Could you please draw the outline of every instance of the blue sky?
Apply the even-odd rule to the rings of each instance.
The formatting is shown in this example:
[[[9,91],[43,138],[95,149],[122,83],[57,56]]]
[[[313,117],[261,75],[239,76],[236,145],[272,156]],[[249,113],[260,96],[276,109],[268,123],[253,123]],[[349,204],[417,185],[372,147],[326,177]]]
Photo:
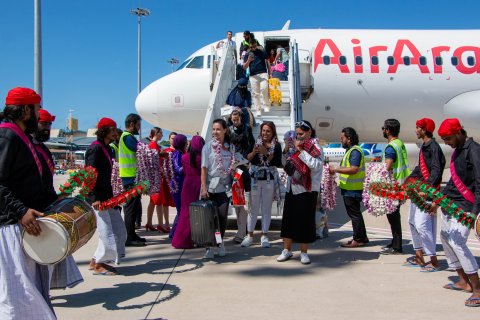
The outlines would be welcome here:
[[[200,47],[223,38],[227,29],[234,32],[279,29],[290,19],[292,28],[424,29],[480,29],[480,2],[471,0],[403,1],[290,1],[240,2],[236,1],[100,0],[62,1],[58,0],[43,0],[42,5],[43,66],[43,106],[57,117],[54,128],[64,128],[69,109],[74,109],[73,116],[79,119],[79,125],[82,130],[93,127],[101,117],[112,117],[122,128],[125,115],[135,111],[134,104],[137,93],[137,19],[129,10],[138,6],[150,9],[152,15],[142,20],[142,87],[169,73],[172,68],[167,59],[174,57],[182,61]],[[1,0],[0,5],[0,95],[3,100],[9,89],[18,86],[33,87],[33,0]],[[143,132],[152,127],[144,122]]]

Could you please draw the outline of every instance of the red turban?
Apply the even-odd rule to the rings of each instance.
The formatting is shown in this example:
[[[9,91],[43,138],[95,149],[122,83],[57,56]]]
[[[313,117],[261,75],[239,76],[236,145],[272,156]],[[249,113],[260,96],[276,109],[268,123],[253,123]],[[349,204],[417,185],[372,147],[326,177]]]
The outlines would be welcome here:
[[[462,127],[458,119],[456,118],[452,118],[448,119],[445,119],[440,126],[438,132],[439,136],[444,137],[445,137],[457,134],[461,131]]]
[[[56,117],[51,115],[48,111],[44,109],[40,109],[40,113],[38,122],[53,123]]]
[[[34,90],[27,88],[17,87],[15,88],[10,90],[7,95],[5,104],[8,105],[18,105],[39,104],[41,101],[41,97]]]
[[[429,132],[433,133],[435,129],[435,124],[433,120],[429,118],[423,118],[421,119],[416,121],[416,126],[425,130]]]
[[[116,127],[117,125],[115,121],[109,118],[101,118],[97,125],[97,129],[99,129],[105,127]]]

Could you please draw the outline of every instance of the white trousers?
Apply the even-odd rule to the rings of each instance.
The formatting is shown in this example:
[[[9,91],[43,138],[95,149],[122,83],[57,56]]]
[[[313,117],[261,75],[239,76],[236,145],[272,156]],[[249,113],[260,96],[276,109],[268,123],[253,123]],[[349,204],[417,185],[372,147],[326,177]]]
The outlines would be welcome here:
[[[0,319],[52,320],[57,318],[50,307],[49,290],[49,278],[48,267],[39,265],[27,255],[23,252],[21,230],[18,224],[0,227]]]
[[[436,241],[437,219],[436,215],[431,215],[427,213],[422,211],[416,206],[412,203],[410,207],[409,219],[408,220],[410,228],[414,250],[423,250],[426,256],[436,256]]]
[[[470,233],[470,229],[458,222],[453,218],[442,213],[441,240],[446,257],[450,268],[457,270],[462,268],[466,274],[475,274],[478,270],[478,265],[475,258],[470,250],[467,246],[468,237]]]
[[[269,94],[268,73],[263,73],[249,77],[252,90],[252,102],[254,110],[259,111],[263,108],[270,106]]]
[[[247,218],[248,214],[247,211],[244,206],[240,206],[242,207],[234,207],[236,213],[237,219],[237,225],[238,229],[236,234],[235,237],[238,238],[244,238],[246,234],[247,226]]]
[[[266,234],[269,230],[271,219],[271,213],[272,207],[275,188],[275,183],[274,178],[270,180],[258,180],[256,187],[252,186],[251,195],[251,211],[248,216],[247,223],[247,228],[248,232],[253,232],[257,221],[257,218],[261,210],[262,218],[262,233]]]
[[[120,258],[125,257],[125,242],[127,237],[126,232],[125,224],[118,209],[111,208],[103,211],[96,211],[97,225],[97,229],[99,236],[99,242],[97,248],[93,257],[97,263],[103,263],[114,262],[119,263]]]

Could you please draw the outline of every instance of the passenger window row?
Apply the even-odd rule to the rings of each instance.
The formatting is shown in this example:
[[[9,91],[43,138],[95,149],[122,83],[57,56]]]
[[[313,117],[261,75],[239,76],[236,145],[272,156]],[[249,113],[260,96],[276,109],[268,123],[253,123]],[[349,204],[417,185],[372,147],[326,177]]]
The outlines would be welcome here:
[[[475,65],[475,57],[471,56],[467,56],[467,63],[470,67]],[[424,56],[419,56],[419,65],[423,66],[427,65],[427,58]],[[327,65],[331,64],[331,57],[326,55],[322,57],[323,64]],[[347,56],[339,56],[339,65],[347,65]],[[371,56],[371,65],[379,65],[379,56]],[[442,57],[438,56],[434,60],[435,65],[442,66],[444,62]],[[355,56],[354,60],[356,65],[363,65],[363,58],[360,56]],[[411,65],[411,60],[412,58],[408,56],[404,56],[402,59],[404,65]],[[395,58],[392,56],[387,56],[387,64],[391,66],[395,64]],[[456,67],[459,63],[458,57],[451,57],[451,64]]]

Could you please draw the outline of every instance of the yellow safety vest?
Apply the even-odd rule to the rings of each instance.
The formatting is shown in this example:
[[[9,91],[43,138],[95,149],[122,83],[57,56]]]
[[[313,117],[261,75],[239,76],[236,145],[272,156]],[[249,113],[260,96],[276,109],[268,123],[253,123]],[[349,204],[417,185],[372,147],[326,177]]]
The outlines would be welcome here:
[[[363,150],[357,145],[356,145],[348,149],[343,158],[341,164],[342,167],[351,167],[349,160],[351,152],[354,150],[358,150],[361,154],[361,159],[358,172],[354,174],[340,174],[340,182],[339,187],[344,190],[363,190],[365,175],[366,177],[365,170],[365,158]]]
[[[122,133],[119,144],[119,156],[118,154],[120,178],[129,178],[136,177],[137,164],[136,153],[128,148],[125,144],[124,139],[127,135],[133,135],[129,132],[126,131]]]
[[[118,146],[114,143],[113,142],[109,145],[114,151],[115,156],[114,154],[115,161],[116,159],[118,162],[119,150]]]
[[[387,144],[392,147],[393,147],[396,153],[396,161],[393,163],[392,168],[393,176],[399,183],[403,183],[410,174],[411,172],[408,166],[408,161],[406,149],[404,143],[399,139],[394,139]],[[382,157],[385,161],[385,150]]]

